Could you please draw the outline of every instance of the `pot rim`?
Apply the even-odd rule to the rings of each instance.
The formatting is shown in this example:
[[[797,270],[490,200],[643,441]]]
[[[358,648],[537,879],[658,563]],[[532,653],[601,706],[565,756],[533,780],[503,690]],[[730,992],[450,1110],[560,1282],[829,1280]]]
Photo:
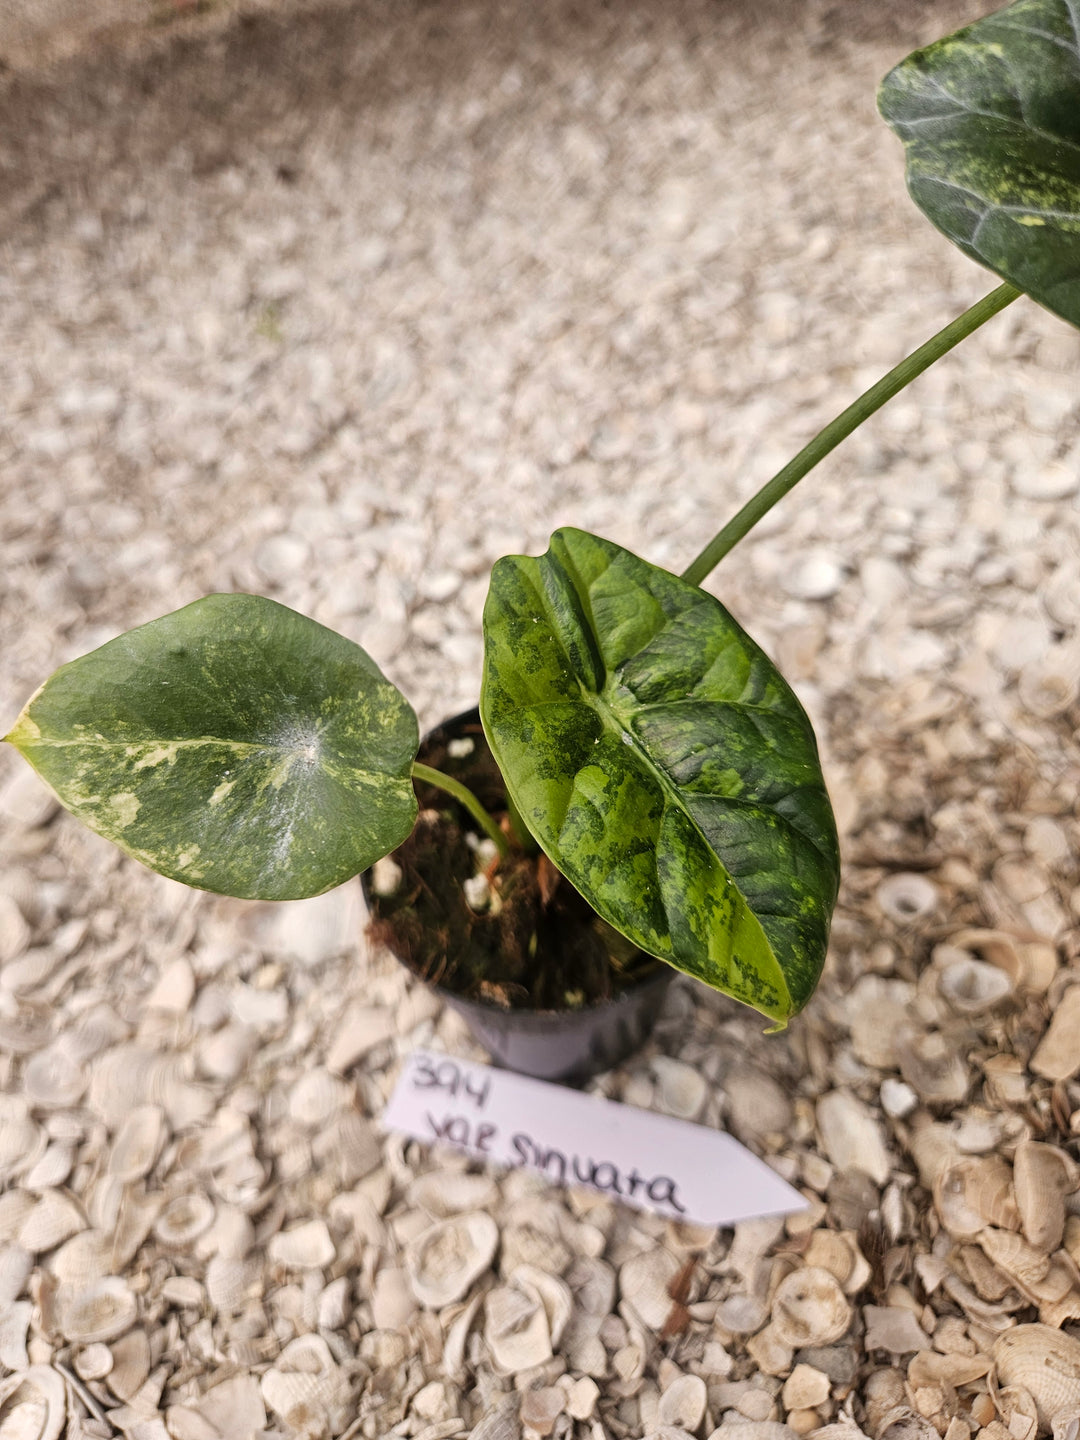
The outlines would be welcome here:
[[[504,1008],[489,1001],[461,995],[424,976],[411,965],[395,956],[415,979],[428,986],[447,1003],[457,1006],[474,1008],[485,1016],[529,1018],[536,1021],[561,1022],[576,1016],[597,1016],[606,1010],[639,1002],[643,988],[662,981],[666,984],[673,980],[677,972],[659,957],[653,957],[655,968],[649,969],[639,978],[635,978],[617,995],[579,1007],[560,1009],[527,1006]],[[443,720],[426,731],[420,739],[420,749],[437,734],[467,723],[476,723],[484,730],[478,704]],[[373,870],[369,868],[360,874],[361,889],[370,914],[370,877]]]

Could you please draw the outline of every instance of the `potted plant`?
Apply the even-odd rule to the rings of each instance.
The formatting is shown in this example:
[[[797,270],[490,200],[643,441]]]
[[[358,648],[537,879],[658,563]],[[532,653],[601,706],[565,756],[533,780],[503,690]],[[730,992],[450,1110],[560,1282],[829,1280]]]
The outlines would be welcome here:
[[[917,204],[955,243],[1005,281],[851,404],[730,520],[678,576],[582,530],[559,529],[543,557],[507,556],[495,565],[484,616],[485,660],[479,720],[431,739],[442,765],[418,758],[418,725],[410,705],[357,645],[274,602],[246,595],[213,595],[138,628],[58,670],[30,700],[8,736],[74,814],[151,868],[191,885],[237,896],[286,899],[317,894],[400,852],[370,883],[380,929],[415,945],[414,904],[441,873],[464,883],[456,911],[435,909],[444,934],[414,962],[431,977],[462,988],[490,1015],[516,1004],[586,1014],[620,975],[637,975],[641,956],[657,958],[754,1007],[780,1028],[809,1000],[821,971],[839,876],[838,842],[809,720],[776,667],[702,583],[737,541],[845,436],[950,348],[1023,292],[1072,323],[1080,325],[1080,22],[1065,0],[1022,0],[907,58],[883,81],[879,108],[906,145],[909,188]],[[566,950],[564,927],[549,935],[554,914],[589,931],[588,943]],[[476,948],[481,931],[499,942]]]

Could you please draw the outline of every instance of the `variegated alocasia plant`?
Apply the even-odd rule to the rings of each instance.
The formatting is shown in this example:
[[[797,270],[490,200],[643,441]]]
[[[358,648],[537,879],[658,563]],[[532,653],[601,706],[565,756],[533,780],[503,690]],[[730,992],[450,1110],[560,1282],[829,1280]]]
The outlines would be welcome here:
[[[841,439],[956,343],[1022,293],[1080,326],[1080,0],[1017,0],[1014,4],[907,58],[883,81],[879,107],[906,146],[910,192],[936,226],[1005,282],[906,359],[830,424],[731,520],[679,577],[581,530],[560,529],[541,558],[507,557],[496,564],[484,617],[483,723],[515,817],[604,919],[646,951],[748,1003],[782,1026],[811,996],[823,963],[840,874],[836,833],[808,717],[769,659],[701,583],[734,544]],[[415,777],[453,793],[505,854],[508,838],[459,782],[417,763],[418,729],[413,709],[359,646],[274,602],[245,595],[215,595],[138,628],[58,670],[30,700],[8,736],[74,814],[148,866],[191,885],[238,896],[285,899],[316,894],[348,879],[404,842],[416,818]]]

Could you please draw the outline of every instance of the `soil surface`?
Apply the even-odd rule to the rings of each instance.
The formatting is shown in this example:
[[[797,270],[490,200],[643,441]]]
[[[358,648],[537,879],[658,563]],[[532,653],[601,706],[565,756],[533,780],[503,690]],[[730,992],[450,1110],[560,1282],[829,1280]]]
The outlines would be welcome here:
[[[507,1009],[566,1010],[606,1002],[640,979],[655,973],[656,964],[605,924],[541,852],[524,853],[514,840],[506,858],[477,865],[478,828],[463,808],[434,786],[418,785],[421,814],[411,838],[391,857],[402,873],[397,889],[390,896],[368,895],[373,920],[369,934],[392,951],[421,978],[459,995]],[[477,717],[469,721],[437,728],[420,748],[419,760],[465,784],[509,835],[504,786]],[[488,893],[476,909],[467,902],[463,883],[478,873],[488,877]],[[447,742],[465,740],[471,748],[464,754],[456,753]]]

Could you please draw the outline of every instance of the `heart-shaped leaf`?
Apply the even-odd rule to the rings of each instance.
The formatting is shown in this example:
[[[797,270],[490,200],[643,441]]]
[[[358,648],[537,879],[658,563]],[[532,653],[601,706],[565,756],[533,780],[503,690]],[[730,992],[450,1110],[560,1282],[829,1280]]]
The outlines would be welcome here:
[[[714,597],[605,540],[566,528],[556,533],[544,557],[504,557],[494,568],[484,617],[485,659],[481,709],[485,730],[514,802],[544,850],[605,920],[645,950],[783,1022],[810,998],[823,964],[839,872],[837,837],[810,724],[794,694],[766,656]]]
[[[878,99],[882,116],[905,143],[909,192],[928,218],[966,253],[1073,324],[1080,325],[1080,11],[1075,0],[1018,0],[1013,4],[909,56],[884,79]]]
[[[416,714],[361,647],[274,601],[246,595],[212,595],[131,631],[58,670],[31,699],[8,736],[78,819],[154,870],[199,888],[245,897],[292,899],[318,894],[355,875],[402,842],[411,831],[417,808],[409,773],[419,743]]]

